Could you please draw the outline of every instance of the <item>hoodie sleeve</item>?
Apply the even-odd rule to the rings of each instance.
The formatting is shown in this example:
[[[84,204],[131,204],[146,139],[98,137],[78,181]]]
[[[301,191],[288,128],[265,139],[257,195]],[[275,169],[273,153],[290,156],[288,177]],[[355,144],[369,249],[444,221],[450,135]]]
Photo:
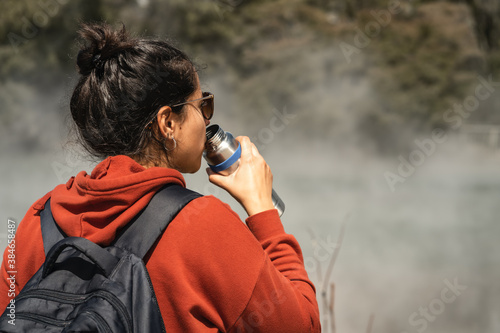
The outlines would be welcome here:
[[[248,226],[266,253],[263,264],[252,294],[247,306],[230,332],[321,332],[320,326],[318,305],[316,299],[314,286],[307,276],[300,247],[296,239],[291,235],[286,234],[276,210],[269,210],[249,217],[246,221]]]
[[[167,331],[181,332],[283,332],[292,333],[320,332],[319,315],[314,286],[308,278],[303,262],[300,246],[294,237],[285,233],[276,210],[269,210],[247,218],[248,226],[242,223],[238,215],[228,206],[211,195],[194,200],[183,209],[166,230],[152,253],[147,265],[165,323]]]

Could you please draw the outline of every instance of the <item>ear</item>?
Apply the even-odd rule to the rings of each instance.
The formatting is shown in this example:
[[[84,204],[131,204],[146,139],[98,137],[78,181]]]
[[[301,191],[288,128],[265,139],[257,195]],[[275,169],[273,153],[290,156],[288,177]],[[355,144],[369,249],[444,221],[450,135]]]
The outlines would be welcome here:
[[[174,135],[174,132],[178,122],[178,118],[176,114],[172,110],[170,106],[163,106],[158,112],[157,117],[157,121],[159,129],[159,133],[162,138],[171,137]]]

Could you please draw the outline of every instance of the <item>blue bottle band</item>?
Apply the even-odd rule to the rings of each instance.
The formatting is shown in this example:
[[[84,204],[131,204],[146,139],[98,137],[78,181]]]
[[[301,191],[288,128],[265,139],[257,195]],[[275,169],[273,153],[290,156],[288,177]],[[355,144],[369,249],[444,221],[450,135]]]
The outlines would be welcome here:
[[[217,165],[209,165],[212,171],[216,172],[220,172],[227,169],[228,168],[232,165],[240,158],[241,154],[241,146],[239,143],[238,147],[232,155],[227,159],[223,162]]]

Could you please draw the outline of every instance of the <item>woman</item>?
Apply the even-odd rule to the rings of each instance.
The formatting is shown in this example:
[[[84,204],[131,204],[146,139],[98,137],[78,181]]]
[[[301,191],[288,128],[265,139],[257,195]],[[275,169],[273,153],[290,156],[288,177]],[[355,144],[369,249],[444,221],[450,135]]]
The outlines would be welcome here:
[[[169,183],[186,184],[181,173],[193,173],[199,170],[205,141],[205,130],[213,113],[213,95],[201,92],[198,76],[192,63],[185,54],[163,41],[130,38],[124,30],[115,31],[105,24],[83,25],[79,35],[86,41],[77,57],[77,64],[81,75],[71,99],[70,108],[83,146],[95,156],[103,159],[89,175],[84,171],[55,188],[32,206],[20,224],[16,234],[16,294],[45,261],[39,215],[49,197],[54,218],[66,235],[84,237],[102,246],[109,245],[121,229],[145,207],[156,191]],[[208,171],[210,181],[226,190],[242,204],[249,216],[245,226],[229,206],[212,196],[204,196],[190,202],[177,216],[144,259],[155,291],[167,332],[320,332],[320,325],[314,286],[307,277],[299,245],[293,236],[286,234],[271,200],[272,175],[268,165],[247,137],[238,137],[242,151],[239,170],[226,177]],[[5,309],[10,299],[6,250],[4,257],[0,287],[0,306]]]

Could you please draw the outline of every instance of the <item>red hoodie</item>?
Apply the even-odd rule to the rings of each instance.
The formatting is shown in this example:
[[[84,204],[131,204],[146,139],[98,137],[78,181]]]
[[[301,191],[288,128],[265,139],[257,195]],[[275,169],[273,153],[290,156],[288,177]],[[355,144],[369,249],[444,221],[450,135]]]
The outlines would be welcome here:
[[[305,271],[300,247],[295,238],[285,233],[276,210],[270,210],[248,217],[246,227],[229,206],[212,196],[204,196],[189,203],[176,217],[145,258],[146,264],[158,301],[167,332],[320,332],[319,314],[314,288]],[[169,182],[185,185],[184,177],[176,170],[158,167],[146,169],[125,155],[106,158],[88,175],[84,170],[64,184],[58,186],[33,205],[20,223],[15,238],[15,262],[16,266],[15,289],[16,295],[45,260],[41,234],[39,214],[49,197],[55,221],[68,236],[84,237],[101,245],[109,245],[119,230],[144,208],[156,191]],[[0,286],[0,307],[4,310],[10,300],[7,263],[9,251],[4,253]]]

